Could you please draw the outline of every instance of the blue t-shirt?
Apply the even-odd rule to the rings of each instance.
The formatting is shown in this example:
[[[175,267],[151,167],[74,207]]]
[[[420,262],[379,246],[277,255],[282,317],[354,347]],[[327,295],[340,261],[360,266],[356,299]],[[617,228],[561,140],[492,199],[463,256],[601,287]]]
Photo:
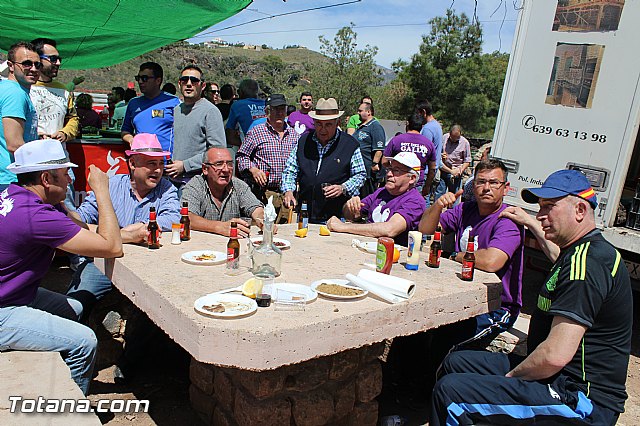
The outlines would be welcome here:
[[[6,170],[6,167],[14,161],[13,155],[8,151],[6,141],[4,135],[4,128],[2,122],[2,117],[11,117],[21,119],[25,121],[23,137],[25,142],[33,141],[38,139],[37,126],[37,115],[29,95],[29,89],[22,86],[17,82],[12,80],[4,79],[0,81],[0,184],[7,184],[18,181],[16,175]]]
[[[439,169],[442,165],[442,160],[441,156],[443,147],[443,135],[441,126],[438,121],[434,119],[424,124],[421,130],[421,134],[428,138],[433,143],[435,148],[437,168]]]
[[[142,96],[131,99],[127,107],[123,124],[121,130],[133,134],[145,133],[156,134],[163,149],[173,153],[174,136],[173,132],[174,108],[180,104],[180,100],[175,96],[162,91],[159,95],[152,99]]]
[[[228,120],[226,125],[226,129],[235,129],[238,123],[245,136],[253,126],[266,122],[265,101],[260,99],[250,98],[245,98],[233,102],[230,111]]]

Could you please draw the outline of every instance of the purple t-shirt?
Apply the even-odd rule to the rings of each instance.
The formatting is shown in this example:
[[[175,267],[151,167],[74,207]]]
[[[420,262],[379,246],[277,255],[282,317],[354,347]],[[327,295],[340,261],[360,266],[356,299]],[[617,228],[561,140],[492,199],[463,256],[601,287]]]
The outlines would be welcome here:
[[[57,208],[42,201],[36,194],[17,185],[13,184],[0,193],[0,307],[7,306],[27,305],[33,301],[42,278],[48,271],[55,252],[55,248],[68,241],[82,229]]]
[[[440,217],[440,223],[444,232],[456,232],[456,248],[459,253],[465,251],[470,231],[476,238],[476,249],[485,249],[491,247],[499,249],[508,255],[509,259],[503,267],[495,273],[502,280],[503,288],[501,297],[502,307],[507,309],[514,315],[518,314],[522,305],[521,299],[524,243],[524,226],[519,226],[509,219],[499,217],[500,212],[508,207],[505,203],[495,212],[486,216],[481,216],[476,202],[463,202],[444,212]]]
[[[428,167],[428,162],[432,161],[436,162],[436,154],[434,145],[431,141],[421,134],[411,133],[405,133],[392,138],[387,145],[384,151],[384,157],[392,157],[401,152],[411,152],[415,153],[421,163],[421,168],[420,175],[416,183],[416,187],[422,187],[424,183],[426,171]]]
[[[395,243],[406,246],[408,242],[408,232],[417,229],[421,218],[426,206],[423,198],[419,192],[414,187],[403,194],[394,197],[384,188],[379,188],[373,193],[366,197],[362,201],[361,214],[367,216],[367,222],[372,223],[376,223],[385,222],[397,213],[405,219],[407,225],[407,229],[395,238]]]
[[[299,135],[304,135],[315,129],[314,122],[312,118],[308,115],[296,110],[289,115],[288,120],[289,123],[295,130]]]

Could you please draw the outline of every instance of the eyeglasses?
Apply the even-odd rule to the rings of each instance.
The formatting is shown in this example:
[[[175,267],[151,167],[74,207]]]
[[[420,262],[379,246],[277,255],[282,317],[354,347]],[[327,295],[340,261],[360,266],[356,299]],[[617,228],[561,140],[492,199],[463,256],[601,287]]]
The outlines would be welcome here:
[[[183,76],[179,77],[179,82],[184,83],[191,81],[192,84],[196,84],[202,81],[201,79],[194,76]]]
[[[218,90],[211,90],[209,91],[213,94],[218,94],[221,92]]]
[[[39,56],[41,57],[39,58],[44,59],[52,63],[53,64],[57,63],[61,64],[63,59],[61,56],[57,55],[49,55],[43,54]]]
[[[498,189],[507,182],[505,181],[492,180],[478,179],[474,179],[474,186],[481,187],[488,183],[491,189]]]
[[[15,65],[20,65],[24,68],[31,68],[35,67],[38,70],[42,69],[43,65],[42,62],[37,61],[25,60],[26,61],[19,62],[9,61],[11,62]]]
[[[209,163],[207,162],[203,163],[207,166],[211,167],[215,170],[217,171],[222,170],[225,166],[230,169],[232,169],[234,165],[233,161],[218,161],[214,163]]]
[[[143,82],[147,82],[149,79],[156,78],[155,76],[139,75],[135,75],[137,76],[134,76],[135,81],[138,82],[142,81]]]

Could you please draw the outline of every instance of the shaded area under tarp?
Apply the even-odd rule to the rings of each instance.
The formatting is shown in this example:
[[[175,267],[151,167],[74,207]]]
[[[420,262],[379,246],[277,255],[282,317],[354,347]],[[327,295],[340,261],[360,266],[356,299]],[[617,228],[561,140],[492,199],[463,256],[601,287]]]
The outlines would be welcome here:
[[[51,0],[1,0],[0,5],[0,48],[6,52],[15,41],[29,41],[38,37],[52,38],[57,41],[60,53],[64,58],[63,69],[85,69],[105,67],[125,61],[168,44],[192,37],[203,30],[236,14],[251,4],[251,0]]]

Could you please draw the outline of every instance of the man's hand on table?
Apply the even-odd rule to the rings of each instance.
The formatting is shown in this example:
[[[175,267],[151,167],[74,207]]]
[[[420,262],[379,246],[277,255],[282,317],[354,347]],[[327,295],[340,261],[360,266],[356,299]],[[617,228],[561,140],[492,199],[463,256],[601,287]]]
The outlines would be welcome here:
[[[336,216],[332,216],[327,222],[327,226],[330,231],[341,232],[344,227],[345,224],[338,218]]]
[[[173,178],[176,178],[182,174],[185,170],[183,161],[179,160],[173,160],[173,163],[165,165],[165,173],[169,176]]]
[[[234,222],[237,224],[238,238],[247,238],[250,234],[250,224],[243,220],[239,218],[235,218],[223,223],[223,231],[222,235],[230,236],[231,223]]]
[[[121,236],[124,243],[133,243],[137,244],[146,242],[148,237],[149,233],[147,229],[147,224],[138,222],[121,228]],[[159,235],[161,236],[161,232]]]

